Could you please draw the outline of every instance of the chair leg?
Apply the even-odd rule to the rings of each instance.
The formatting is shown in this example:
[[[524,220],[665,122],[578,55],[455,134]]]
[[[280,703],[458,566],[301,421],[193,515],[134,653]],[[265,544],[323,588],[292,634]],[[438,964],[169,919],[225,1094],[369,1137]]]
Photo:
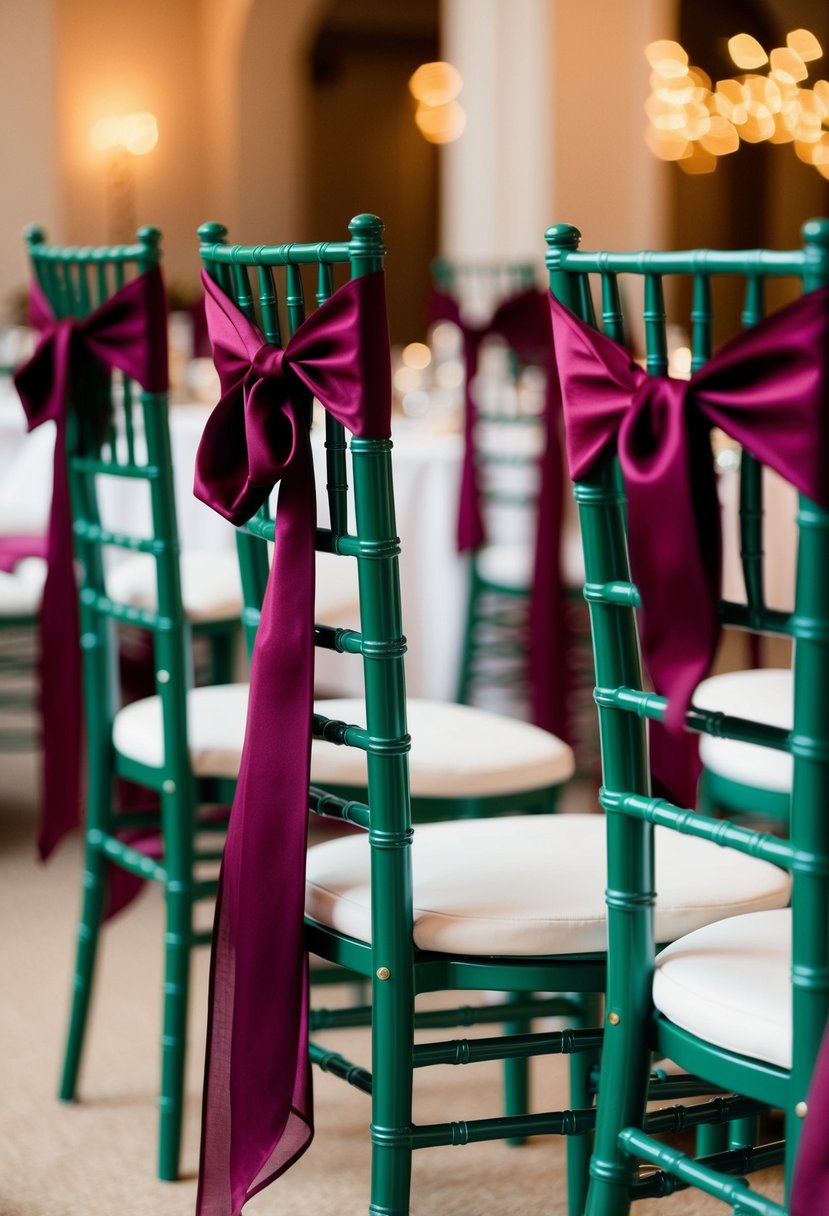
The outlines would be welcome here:
[[[174,889],[170,884],[166,892],[167,911],[165,943],[165,963],[159,1146],[159,1177],[165,1181],[175,1181],[178,1175],[183,1110],[189,983],[192,904],[189,892]]]
[[[479,591],[475,570],[470,568],[466,618],[464,627],[463,644],[461,662],[456,700],[460,704],[467,704],[469,700],[475,644],[475,636],[477,621],[477,603]]]
[[[529,1109],[530,1088],[529,1075],[529,1060],[525,1058],[505,1060],[503,1064],[504,1086],[504,1109],[507,1116],[525,1114]],[[503,1031],[505,1035],[530,1033],[531,1023],[527,1018],[503,1024]],[[509,993],[507,1000],[507,1005],[523,1001],[527,994],[523,993]],[[517,1147],[524,1143],[524,1138],[507,1138],[506,1143]]]
[[[209,683],[212,685],[232,683],[233,678],[234,656],[236,640],[239,635],[239,628],[235,624],[231,627],[213,634],[210,638],[210,650]]]
[[[76,1097],[77,1080],[87,1021],[99,933],[102,922],[106,895],[107,863],[104,855],[87,840],[83,878],[83,902],[78,931],[72,1002],[64,1062],[59,1091],[60,1100],[71,1101]]]
[[[412,1075],[412,1046],[414,1037],[414,1003],[411,985],[401,978],[395,986],[393,976],[391,981],[373,983],[372,1071],[373,1075],[371,1139],[372,1143],[370,1216],[408,1216],[411,1181]],[[401,1044],[410,1044],[408,1052],[401,1049]]]
[[[594,1139],[591,1133],[580,1135],[571,1135],[566,1138],[568,1216],[582,1216],[586,1200],[589,1181],[589,1168]],[[574,1110],[591,1108],[594,1099],[590,1086],[591,1073],[600,1060],[600,1051],[573,1053],[569,1058],[570,1105]],[[584,994],[580,1000],[582,1011],[577,1024],[581,1028],[601,1026],[602,998],[597,994]]]

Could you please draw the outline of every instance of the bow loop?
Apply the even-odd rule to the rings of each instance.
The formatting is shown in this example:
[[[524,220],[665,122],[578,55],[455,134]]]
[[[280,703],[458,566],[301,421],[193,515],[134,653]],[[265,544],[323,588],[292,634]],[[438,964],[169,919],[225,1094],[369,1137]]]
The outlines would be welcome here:
[[[657,691],[669,699],[665,723],[675,733],[680,731],[695,687],[709,670],[719,637],[720,541],[719,509],[710,446],[710,428],[718,426],[807,495],[829,508],[829,377],[826,364],[829,347],[829,287],[805,295],[725,344],[688,382],[644,375],[620,346],[585,324],[550,296],[556,363],[561,387],[571,476],[580,480],[617,446],[627,491],[631,569],[642,598],[642,643],[646,663]]]

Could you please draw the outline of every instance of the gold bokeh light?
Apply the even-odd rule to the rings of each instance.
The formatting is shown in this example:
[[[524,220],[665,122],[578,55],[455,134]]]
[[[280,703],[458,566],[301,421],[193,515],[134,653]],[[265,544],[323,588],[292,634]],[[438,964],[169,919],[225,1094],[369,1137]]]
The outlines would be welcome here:
[[[460,73],[452,64],[442,61],[436,61],[423,64],[414,72],[409,81],[409,90],[416,100],[430,106],[442,106],[454,100],[462,89],[462,79]]]
[[[456,99],[461,91],[463,83],[460,73],[452,64],[444,61],[435,61],[423,64],[414,72],[409,81],[409,91],[418,103],[415,115],[415,123],[426,140],[436,144],[448,143],[459,138],[466,126],[466,113]]]
[[[111,116],[100,119],[94,124],[90,132],[90,140],[96,151],[112,151],[121,150],[137,156],[149,154],[158,144],[158,129],[156,117],[148,112],[136,112],[121,116]]]
[[[714,172],[719,157],[737,151],[741,141],[752,143],[793,144],[797,156],[829,179],[829,80],[814,80],[808,88],[809,64],[823,55],[819,40],[807,29],[795,29],[787,34],[785,46],[766,49],[751,34],[739,33],[728,39],[729,55],[743,74],[713,84],[704,69],[690,64],[687,53],[679,43],[663,40],[646,45],[645,56],[652,69],[650,77],[651,92],[644,107],[649,120],[646,136],[647,144],[659,159],[677,162],[682,170],[693,175]],[[756,70],[766,66],[764,75]]]

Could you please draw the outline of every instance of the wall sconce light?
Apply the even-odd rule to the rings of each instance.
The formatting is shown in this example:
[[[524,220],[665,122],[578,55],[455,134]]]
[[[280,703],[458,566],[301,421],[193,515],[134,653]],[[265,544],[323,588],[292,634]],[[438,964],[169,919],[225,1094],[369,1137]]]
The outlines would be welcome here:
[[[409,90],[418,103],[415,115],[415,123],[426,140],[438,144],[450,142],[459,138],[466,126],[466,113],[456,99],[462,88],[462,78],[457,69],[447,62],[437,61],[421,65],[409,79]]]
[[[98,120],[89,133],[93,148],[108,155],[106,173],[109,240],[114,243],[126,243],[132,240],[137,226],[136,196],[134,158],[149,154],[158,144],[158,127],[156,117],[148,112],[137,112],[125,115],[104,117]]]

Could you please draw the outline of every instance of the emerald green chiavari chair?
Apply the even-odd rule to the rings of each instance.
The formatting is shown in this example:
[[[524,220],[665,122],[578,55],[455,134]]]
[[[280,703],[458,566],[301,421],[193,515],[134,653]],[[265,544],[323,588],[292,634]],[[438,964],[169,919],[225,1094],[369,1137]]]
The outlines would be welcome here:
[[[591,284],[600,283],[602,331],[620,343],[637,322],[619,304],[642,291],[647,373],[666,376],[665,288],[690,283],[693,369],[700,369],[699,400],[723,402],[747,382],[756,388],[742,415],[741,530],[746,603],[720,601],[722,625],[794,639],[793,718],[789,724],[767,724],[759,698],[742,712],[693,697],[684,719],[685,729],[789,760],[793,767],[791,809],[783,839],[651,796],[646,720],[663,721],[672,699],[644,690],[634,609],[642,606],[650,629],[676,634],[678,611],[668,618],[668,599],[658,582],[667,550],[638,567],[649,593],[631,583],[625,498],[613,450],[581,467],[574,491],[580,512],[594,648],[604,784],[599,798],[607,814],[608,960],[607,1016],[587,1216],[623,1216],[633,1201],[693,1187],[731,1206],[739,1216],[785,1216],[788,1200],[760,1195],[739,1176],[784,1162],[787,1195],[811,1074],[829,1008],[829,832],[825,814],[829,792],[829,723],[824,704],[829,668],[829,512],[803,492],[821,479],[806,468],[825,439],[825,418],[794,416],[795,395],[820,382],[819,347],[826,340],[825,299],[807,294],[829,283],[829,222],[806,223],[803,248],[791,252],[698,250],[672,253],[580,253],[579,232],[563,224],[547,232],[551,291],[590,328],[597,329]],[[774,866],[791,887],[791,905],[722,920],[659,949],[652,908],[674,876],[653,854],[654,827],[688,844],[711,839],[735,864],[753,857]],[[787,446],[786,435],[753,436],[776,403],[784,432],[799,426],[800,455],[787,464],[799,489],[797,578],[794,612],[771,610],[762,601],[761,461],[746,448],[754,443],[781,473],[776,449]],[[767,281],[786,276],[807,293],[799,302],[818,316],[807,333],[802,319],[788,321],[788,365],[774,355],[780,329],[748,330],[708,367],[715,321],[711,303],[724,279],[743,287],[745,326],[759,321]],[[674,1111],[647,1110],[647,1081],[652,1059],[666,1059],[709,1082],[718,1097]],[[569,425],[569,440],[578,444],[577,426],[613,401],[606,355]],[[636,415],[644,451],[629,489],[666,460],[659,451],[659,425]],[[562,310],[556,334],[568,351],[598,348]],[[694,1153],[680,1150],[657,1137],[673,1127],[706,1129]],[[758,1117],[770,1107],[783,1112],[784,1141],[758,1135]],[[694,398],[684,397],[682,425],[693,428]],[[664,384],[648,381],[655,402],[669,399]],[[676,535],[677,552],[691,554],[694,538]],[[780,372],[801,358],[812,371]],[[696,459],[714,459],[705,447]]]
[[[440,322],[456,324],[464,367],[466,410],[474,409],[474,425],[468,426],[467,441],[473,443],[475,471],[486,536],[470,550],[468,597],[457,696],[459,703],[489,705],[522,716],[531,698],[528,677],[529,607],[533,572],[535,519],[538,491],[538,468],[544,444],[543,388],[533,376],[540,369],[524,370],[504,334],[487,332],[502,302],[535,290],[537,269],[531,262],[465,261],[437,258],[432,267],[434,290],[430,310]],[[470,539],[459,535],[462,548]]]
[[[412,803],[416,821],[504,814],[509,811],[544,812],[555,810],[559,789],[573,774],[574,762],[571,748],[555,735],[530,724],[468,706],[410,698],[408,711],[415,741],[410,761]],[[312,780],[346,800],[364,797],[367,777],[364,756],[321,739],[315,742],[312,754]],[[237,539],[245,607],[244,622],[249,654],[253,649],[268,572],[268,553],[242,533]],[[362,701],[354,698],[332,697],[319,701],[318,712],[329,717],[348,720],[364,716]],[[205,243],[217,243],[225,235],[220,226],[206,226],[199,231]],[[330,475],[345,479],[347,454],[343,452]],[[350,569],[338,576],[341,584],[348,574],[348,587],[353,586]],[[317,558],[328,561],[331,556],[323,552]],[[326,567],[326,583],[333,582]]]
[[[164,891],[166,914],[159,1150],[159,1176],[177,1178],[182,1117],[190,949],[209,942],[210,934],[196,926],[198,906],[215,895],[217,852],[214,832],[224,829],[221,816],[200,817],[199,802],[222,799],[229,788],[221,783],[228,766],[216,765],[217,746],[190,759],[186,697],[193,680],[193,634],[203,633],[216,648],[215,669],[227,679],[241,610],[236,564],[217,556],[205,581],[201,554],[189,566],[180,559],[166,393],[141,391],[127,376],[101,374],[71,385],[66,431],[67,469],[80,607],[87,778],[83,893],[69,1030],[60,1089],[62,1100],[75,1099],[100,930],[114,886],[111,869],[158,883]],[[102,248],[50,246],[38,228],[26,234],[34,276],[56,319],[86,317],[161,261],[160,233],[154,228],[140,229],[135,244]],[[123,706],[120,698],[118,632],[126,628],[150,639],[152,682],[158,695]],[[132,496],[134,531],[114,530],[108,525],[106,506],[114,493]],[[143,788],[153,809],[116,810],[116,785],[123,778]],[[150,530],[140,530],[145,510]]]
[[[362,658],[366,695],[353,714],[334,720],[321,702],[313,706],[314,747],[357,753],[368,775],[362,794],[344,798],[326,788],[311,760],[310,810],[363,830],[310,847],[307,857],[305,936],[309,951],[371,982],[371,1006],[310,1012],[311,1035],[344,1027],[371,1026],[371,1071],[312,1041],[311,1061],[371,1096],[371,1213],[401,1216],[409,1211],[411,1155],[415,1149],[543,1134],[567,1134],[570,1216],[582,1213],[593,1116],[592,1103],[601,1033],[586,1023],[580,993],[593,1005],[604,987],[604,825],[598,815],[524,815],[413,825],[408,750],[414,771],[418,740],[404,692],[404,640],[399,591],[390,440],[353,437],[326,412],[328,521],[316,531],[317,547],[358,565],[361,623],[359,632],[317,622],[316,645]],[[311,268],[317,301],[330,298],[338,266],[353,278],[383,267],[382,224],[372,216],[359,216],[350,224],[351,240],[310,245],[227,246],[220,224],[201,228],[201,256],[207,272],[272,345],[281,345],[281,332],[294,333],[304,318],[302,267]],[[423,1066],[570,1053],[571,1110],[514,1114],[419,1126],[412,1123],[413,1074]],[[735,903],[743,910],[774,898],[779,882],[771,867],[723,866],[715,846],[694,841],[690,857],[709,872],[710,884],[701,898],[697,882],[686,882],[688,851],[665,842],[675,880],[660,907],[660,936],[668,941],[721,915]],[[416,1011],[418,994],[484,989],[512,995],[511,1015],[523,1023],[545,1011],[563,1014],[576,1024],[572,1030],[513,1033],[427,1044],[415,1043],[415,1029],[502,1022],[503,1006]],[[268,567],[255,557],[275,535],[275,522],[265,506],[239,528],[244,584],[254,582],[260,602]],[[209,1154],[203,1159],[202,1200],[209,1211],[216,1179],[227,1171],[227,1144],[213,1141],[230,1133],[223,1105],[213,1120],[207,1112]],[[686,1090],[662,1076],[653,1085],[667,1097]],[[270,1170],[262,1165],[248,1192],[265,1184]],[[255,1077],[256,1069],[235,1054],[236,1067]],[[265,929],[265,968],[273,941]],[[257,369],[268,360],[250,351]],[[256,626],[255,605],[250,605],[249,625]],[[353,529],[347,500],[354,498]],[[222,1085],[213,1094],[222,1103]]]

